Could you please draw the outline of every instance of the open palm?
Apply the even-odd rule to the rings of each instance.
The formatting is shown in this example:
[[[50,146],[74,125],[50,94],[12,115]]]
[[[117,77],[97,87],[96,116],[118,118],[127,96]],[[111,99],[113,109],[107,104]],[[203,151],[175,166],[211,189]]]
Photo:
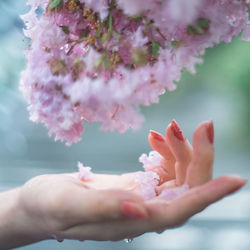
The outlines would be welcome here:
[[[140,186],[135,181],[136,172],[119,175],[92,174],[88,180],[84,181],[79,180],[77,173],[39,176],[27,182],[21,190],[20,201],[25,212],[31,219],[30,225],[43,234],[44,239],[54,237],[60,240],[67,238],[82,240],[117,240],[134,237],[150,231],[157,231],[162,230],[180,225],[193,215],[199,212],[212,203],[237,190],[243,186],[246,181],[238,177],[226,176],[211,180],[214,149],[213,148],[213,126],[211,122],[204,122],[197,128],[194,134],[192,147],[181,131],[176,122],[172,122],[167,128],[165,137],[151,130],[149,137],[149,142],[152,148],[160,153],[163,159],[159,166],[152,166],[151,170],[157,172],[160,177],[160,182],[156,190],[158,195],[167,187],[170,188],[188,184],[190,188],[185,194],[171,201],[165,200],[158,197],[148,201],[142,201]]]

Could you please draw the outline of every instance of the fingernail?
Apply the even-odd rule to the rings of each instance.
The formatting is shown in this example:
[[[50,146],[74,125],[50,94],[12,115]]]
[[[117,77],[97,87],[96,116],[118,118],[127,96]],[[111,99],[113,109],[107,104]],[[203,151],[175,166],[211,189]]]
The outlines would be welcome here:
[[[213,121],[211,121],[208,125],[207,129],[207,133],[208,137],[210,143],[213,144],[214,142],[214,130]]]
[[[173,133],[177,139],[183,142],[186,140],[186,139],[180,127],[176,121],[174,119],[171,124],[171,128]]]
[[[138,204],[133,202],[123,202],[122,205],[122,213],[127,217],[134,219],[143,219],[147,218],[147,213],[145,209],[146,208],[144,208]]]
[[[156,140],[157,140],[161,142],[165,142],[165,139],[162,135],[155,131],[151,130],[150,131],[150,135]]]

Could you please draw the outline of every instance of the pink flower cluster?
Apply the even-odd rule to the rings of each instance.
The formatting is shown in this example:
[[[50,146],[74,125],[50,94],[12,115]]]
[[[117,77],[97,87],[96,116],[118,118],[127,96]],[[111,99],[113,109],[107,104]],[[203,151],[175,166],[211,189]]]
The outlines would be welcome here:
[[[88,180],[90,176],[92,173],[91,169],[92,169],[91,167],[87,167],[85,166],[80,162],[78,162],[78,175],[80,180],[84,181]]]
[[[100,122],[102,130],[117,130],[122,133],[129,128],[138,129],[144,119],[139,111],[139,106],[158,102],[159,96],[164,93],[165,89],[174,90],[176,86],[175,82],[179,81],[183,68],[195,74],[195,65],[202,62],[201,57],[207,48],[212,47],[221,42],[231,42],[232,37],[241,34],[244,40],[250,40],[250,29],[249,16],[250,0],[165,0],[161,1],[149,0],[28,0],[28,4],[31,8],[29,12],[22,17],[26,25],[25,35],[32,40],[30,47],[25,52],[27,67],[22,73],[20,87],[29,105],[30,119],[35,122],[42,122],[49,130],[49,135],[56,134],[55,139],[65,141],[69,145],[80,140],[84,121],[91,122]],[[38,15],[38,9],[42,10],[42,14]]]
[[[152,171],[148,171],[144,172],[138,172],[135,177],[135,183],[138,183],[140,186],[142,198],[145,200],[149,200],[155,198],[156,196],[156,190],[155,190],[158,185],[160,177],[159,178],[158,174]]]
[[[189,190],[189,185],[185,184],[179,187],[171,188],[166,188],[162,190],[161,194],[157,196],[156,190],[159,183],[160,178],[158,174],[151,170],[155,168],[155,167],[160,166],[163,158],[159,153],[155,151],[151,151],[148,156],[144,154],[139,158],[139,162],[141,162],[145,171],[137,172],[133,181],[139,185],[141,191],[141,195],[143,200],[150,200],[156,197],[167,200],[172,200],[177,198],[182,195]],[[80,162],[78,162],[78,178],[82,181],[88,181],[92,173],[91,167],[86,167]]]
[[[143,163],[144,172],[138,172],[135,177],[135,182],[139,184],[141,189],[142,197],[145,200],[149,200],[155,198],[156,196],[162,199],[171,200],[175,199],[182,195],[187,191],[189,190],[189,185],[185,184],[179,187],[171,188],[166,188],[162,190],[161,194],[157,196],[157,194],[156,190],[159,183],[160,178],[158,174],[151,170],[160,165],[162,164],[163,157],[156,151],[151,151],[148,156],[144,154],[139,158],[139,162]]]

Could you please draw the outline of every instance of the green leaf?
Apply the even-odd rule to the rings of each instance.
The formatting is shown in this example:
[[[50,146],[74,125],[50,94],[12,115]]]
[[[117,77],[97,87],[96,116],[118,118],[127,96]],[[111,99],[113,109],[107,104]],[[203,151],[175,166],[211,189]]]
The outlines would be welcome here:
[[[137,22],[142,20],[144,18],[144,14],[140,14],[132,17],[128,17],[129,20]]]
[[[87,28],[86,28],[82,30],[80,34],[80,37],[88,37],[89,33],[90,35],[90,30]]]
[[[204,29],[208,29],[210,25],[210,21],[207,19],[203,18],[199,18],[197,22],[197,26]]]
[[[148,63],[149,55],[147,50],[139,49],[135,51],[132,54],[132,59],[133,63],[137,65],[138,66],[144,66]]]
[[[106,53],[103,55],[94,62],[94,67],[99,70],[104,70],[102,69],[109,70],[112,68],[112,67],[110,59],[110,56]]]
[[[210,21],[207,19],[203,18],[199,18],[196,22],[196,24],[194,25],[188,25],[187,30],[188,34],[192,36],[197,35],[201,35],[205,34],[208,30],[210,26]]]
[[[57,8],[55,9],[60,10],[63,6],[63,0],[50,0],[50,3],[48,9],[51,10]]]
[[[104,69],[105,68],[107,70],[111,69],[112,65],[111,64],[110,56],[106,53],[103,58]]]
[[[187,30],[188,34],[192,36],[196,34],[196,30],[194,26],[189,25]]]
[[[177,48],[179,46],[179,42],[177,41],[172,41],[171,44],[172,47]]]
[[[70,32],[69,27],[65,26],[60,26],[62,29],[64,33],[68,35]]]
[[[180,46],[186,44],[182,41],[173,41],[170,43],[173,48],[178,49]]]
[[[151,45],[151,51],[152,55],[156,58],[158,58],[159,54],[159,49],[160,51],[161,45],[160,44],[154,41],[153,41]]]

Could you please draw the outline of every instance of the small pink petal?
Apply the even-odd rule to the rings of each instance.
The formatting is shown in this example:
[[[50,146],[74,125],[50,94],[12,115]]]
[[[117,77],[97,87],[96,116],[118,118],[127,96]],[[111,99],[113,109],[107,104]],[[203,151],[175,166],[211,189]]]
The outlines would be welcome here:
[[[155,198],[156,196],[155,188],[156,188],[159,182],[159,177],[155,172],[151,171],[146,171],[148,172],[138,172],[135,177],[135,182],[140,184],[142,194],[142,198],[145,200],[149,200]]]
[[[186,184],[185,184],[180,187],[174,188],[169,189],[169,188],[164,189],[158,197],[162,199],[172,200],[177,198],[182,195],[187,191],[189,190],[189,186]]]
[[[79,178],[80,180],[84,181],[88,180],[90,175],[92,174],[91,169],[91,167],[84,167],[84,165],[82,163],[78,162]]]

